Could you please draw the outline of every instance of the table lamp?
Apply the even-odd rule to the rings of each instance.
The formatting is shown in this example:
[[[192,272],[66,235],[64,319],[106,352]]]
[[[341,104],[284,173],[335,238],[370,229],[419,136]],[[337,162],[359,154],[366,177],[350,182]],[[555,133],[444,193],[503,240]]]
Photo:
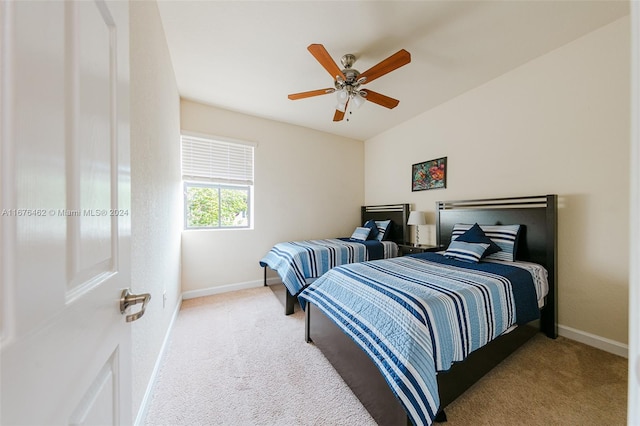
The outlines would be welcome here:
[[[416,225],[416,245],[420,245],[419,238],[419,226],[426,224],[425,216],[423,212],[417,211],[411,211],[408,218],[407,225]]]

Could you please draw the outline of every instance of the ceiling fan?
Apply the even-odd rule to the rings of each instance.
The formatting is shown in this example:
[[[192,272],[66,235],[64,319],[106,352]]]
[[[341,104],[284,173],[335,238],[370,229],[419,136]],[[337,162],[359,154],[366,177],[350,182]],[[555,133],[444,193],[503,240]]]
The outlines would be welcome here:
[[[333,121],[339,121],[343,120],[347,106],[351,100],[358,107],[366,100],[390,109],[395,108],[400,101],[368,89],[361,89],[361,86],[411,62],[411,54],[403,49],[390,56],[362,73],[352,68],[356,58],[353,54],[346,54],[340,59],[344,69],[339,68],[322,44],[310,44],[307,49],[334,79],[334,88],[327,88],[287,95],[289,99],[295,100],[332,93],[337,93],[338,102],[334,116]]]

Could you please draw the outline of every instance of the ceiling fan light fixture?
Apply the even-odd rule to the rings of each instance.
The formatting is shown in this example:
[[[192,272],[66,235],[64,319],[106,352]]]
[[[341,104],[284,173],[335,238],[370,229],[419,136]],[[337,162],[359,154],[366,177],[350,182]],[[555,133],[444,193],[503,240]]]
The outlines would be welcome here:
[[[345,112],[346,110],[346,106],[347,104],[346,99],[344,102],[340,102],[340,100],[336,106],[336,110],[340,111],[341,112]]]
[[[354,105],[358,108],[364,103],[366,99],[358,93],[355,93],[352,98],[353,100]]]

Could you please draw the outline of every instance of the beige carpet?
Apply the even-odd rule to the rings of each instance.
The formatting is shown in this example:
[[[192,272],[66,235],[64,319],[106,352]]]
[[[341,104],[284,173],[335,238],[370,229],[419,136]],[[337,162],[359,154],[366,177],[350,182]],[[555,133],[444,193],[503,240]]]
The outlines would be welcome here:
[[[169,346],[159,373],[146,420],[146,425],[374,425],[373,420],[319,351],[313,345],[304,343],[304,317],[299,309],[292,316],[284,316],[282,303],[269,287],[253,289],[184,301],[173,331]],[[563,338],[551,340],[539,335],[491,372],[446,410],[449,421],[442,425],[624,425],[626,420],[627,363],[624,359]]]

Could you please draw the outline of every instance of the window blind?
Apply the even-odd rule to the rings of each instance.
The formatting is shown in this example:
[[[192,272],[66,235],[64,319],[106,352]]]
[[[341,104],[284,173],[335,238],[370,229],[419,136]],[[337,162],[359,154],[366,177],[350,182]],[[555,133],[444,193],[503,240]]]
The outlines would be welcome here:
[[[182,170],[183,180],[202,181],[217,183],[226,183],[246,185],[254,185],[253,157],[254,146],[248,144],[236,143],[186,135],[182,135]]]

